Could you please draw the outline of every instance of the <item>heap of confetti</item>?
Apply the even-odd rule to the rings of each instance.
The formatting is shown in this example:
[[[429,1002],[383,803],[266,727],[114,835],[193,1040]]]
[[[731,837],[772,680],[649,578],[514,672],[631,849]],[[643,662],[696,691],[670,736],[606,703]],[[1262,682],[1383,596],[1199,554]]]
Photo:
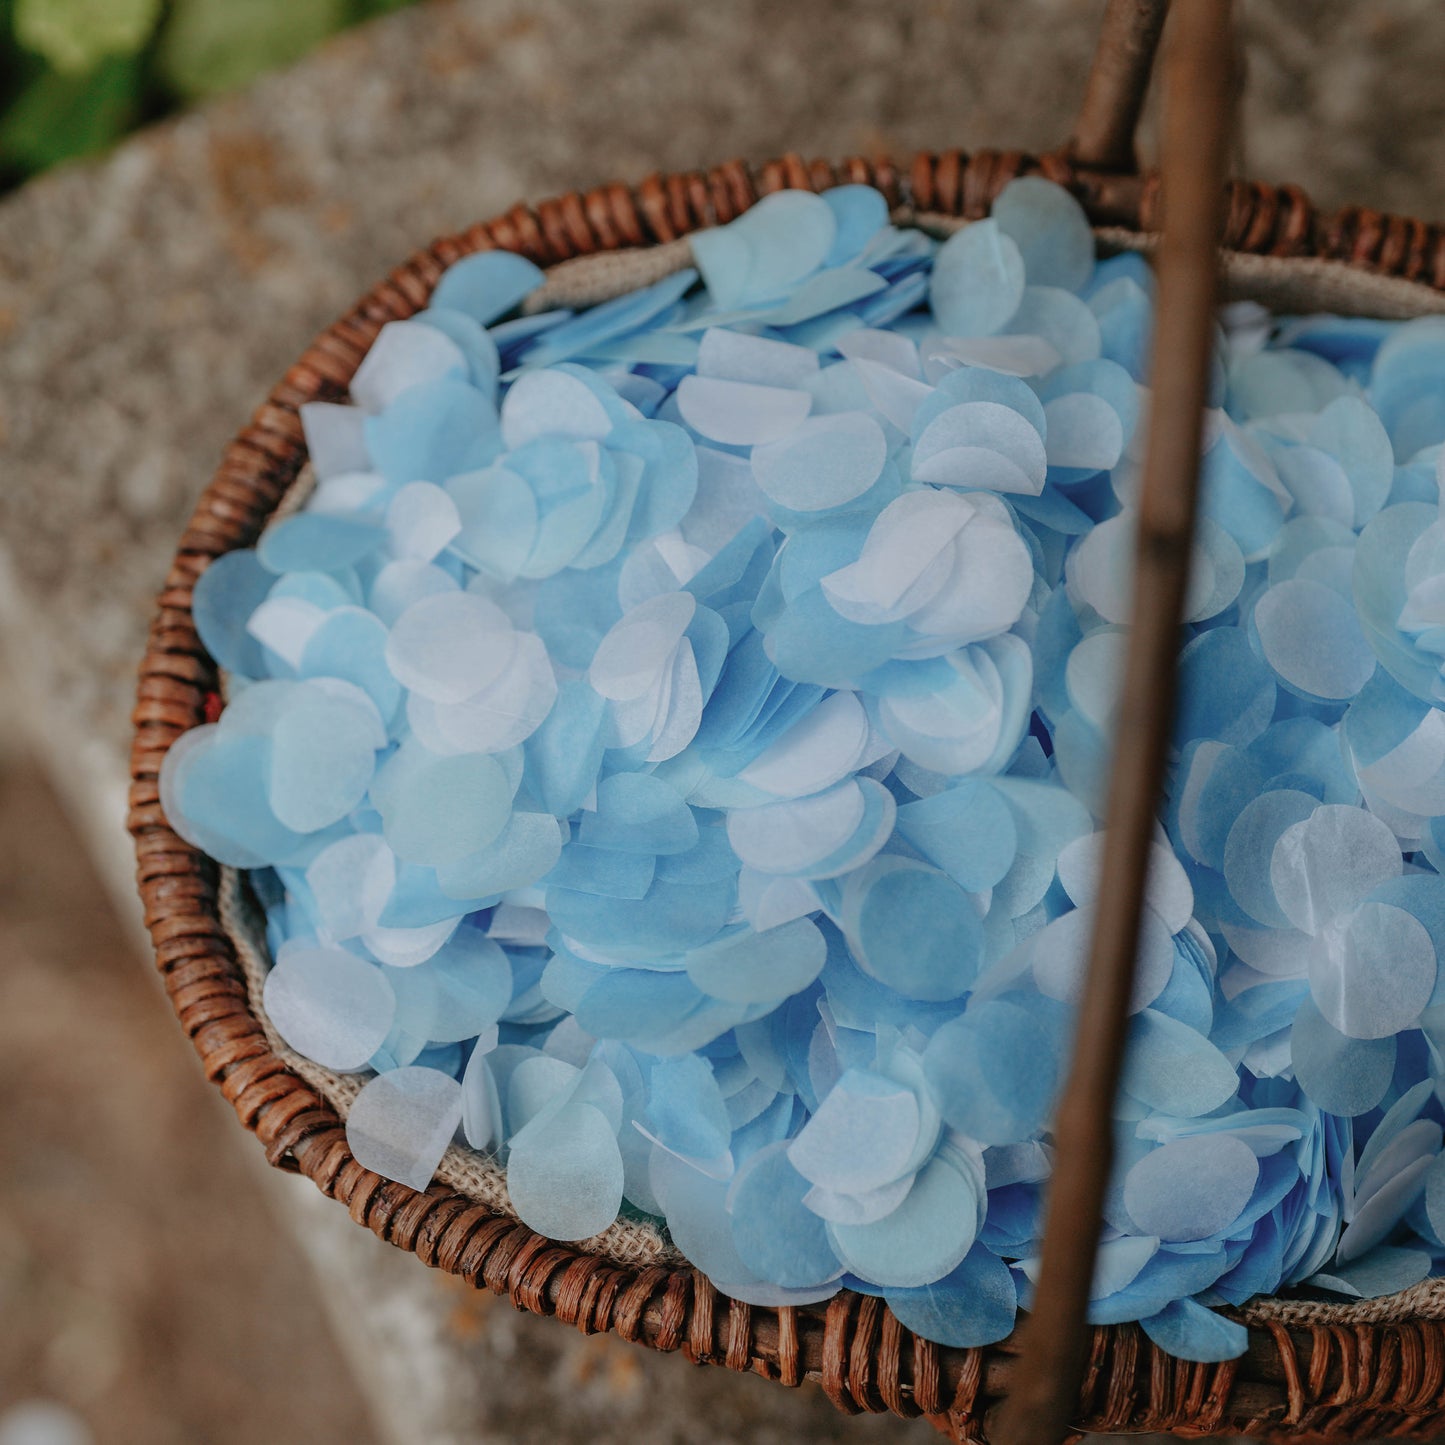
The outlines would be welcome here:
[[[197,847],[252,874],[270,924],[266,1012],[289,1045],[328,1069],[371,1073],[347,1120],[355,1157],[385,1176],[424,1188],[452,1140],[498,1158],[518,1217],[555,1239],[585,1240],[626,1214],[652,1216],[724,1292],[758,1304],[817,1302],[844,1286],[883,1296],[906,1326],[944,1344],[983,1345],[1007,1334],[1035,1275],[1056,1092],[1065,1068],[1101,853],[1100,817],[1125,643],[1152,278],[1137,255],[1098,260],[1084,213],[1063,189],[1026,178],[945,243],[893,226],[876,191],[782,192],[692,243],[695,267],[579,314],[525,306],[543,274],[507,252],[473,255],[445,273],[426,311],[384,327],[354,378],[350,404],[302,408],[317,486],[306,507],[203,573],[193,603],[202,639],[229,676],[229,705],[171,749],[161,783],[168,817]],[[1445,1263],[1441,1100],[1445,927],[1445,537],[1438,464],[1445,427],[1445,321],[1274,320],[1247,305],[1223,316],[1182,665],[1183,702],[1153,863],[1092,1320],[1134,1320],[1176,1355],[1225,1359],[1244,1348],[1244,1329],[1208,1309],[1297,1285],[1362,1298],[1414,1285]]]

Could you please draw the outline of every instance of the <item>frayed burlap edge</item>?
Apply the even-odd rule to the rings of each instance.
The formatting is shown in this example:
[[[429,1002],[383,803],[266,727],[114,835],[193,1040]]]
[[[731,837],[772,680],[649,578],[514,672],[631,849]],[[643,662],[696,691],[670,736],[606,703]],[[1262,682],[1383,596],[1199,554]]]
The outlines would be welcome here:
[[[1331,313],[1392,319],[1445,313],[1445,294],[1422,284],[1360,270],[1344,263],[1312,258],[1282,258],[1231,253],[1224,255],[1225,287],[1230,299],[1252,299],[1281,314]],[[219,912],[245,976],[250,1004],[274,1052],[324,1097],[344,1120],[365,1076],[336,1074],[296,1054],[275,1032],[263,1007],[264,980],[270,966],[263,925],[236,869],[223,868]],[[694,263],[687,238],[654,247],[597,254],[564,262],[550,269],[545,284],[527,300],[527,312],[593,305],[660,280]],[[1445,1319],[1445,1279],[1431,1279],[1396,1294],[1350,1304],[1262,1297],[1233,1312],[1247,1323],[1370,1325],[1414,1319]],[[453,1145],[444,1156],[435,1178],[474,1201],[506,1217],[517,1217],[506,1192],[505,1171],[496,1159]],[[577,1247],[622,1265],[681,1264],[684,1259],[656,1225],[622,1220]],[[1095,229],[1102,250],[1152,252],[1155,237],[1117,227]],[[954,217],[897,211],[893,218],[897,224],[915,224],[933,234],[950,234],[968,223]],[[280,518],[301,506],[315,481],[308,465],[274,516]]]
[[[1403,320],[1424,315],[1445,313],[1445,294],[1425,284],[1363,270],[1342,262],[1310,257],[1282,257],[1226,252],[1223,267],[1226,298],[1233,300],[1254,300],[1280,315],[1304,315],[1322,312],[1387,320]],[[1118,228],[1098,228],[1095,233],[1102,248],[1113,251],[1134,251],[1151,255],[1158,237]]]
[[[581,309],[655,283],[692,265],[693,259],[690,239],[681,239],[643,248],[601,252],[558,263],[547,271],[545,284],[528,297],[523,309],[527,315],[560,308]]]

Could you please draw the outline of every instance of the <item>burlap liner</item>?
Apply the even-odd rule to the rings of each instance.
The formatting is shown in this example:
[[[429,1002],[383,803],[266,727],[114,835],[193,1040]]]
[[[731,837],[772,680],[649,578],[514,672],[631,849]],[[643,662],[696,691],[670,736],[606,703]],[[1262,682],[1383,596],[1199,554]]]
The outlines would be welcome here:
[[[1225,290],[1232,299],[1254,299],[1280,315],[1323,312],[1390,319],[1445,313],[1445,295],[1428,286],[1318,258],[1285,258],[1225,253]],[[367,1076],[332,1072],[295,1053],[275,1032],[263,1007],[264,980],[271,965],[262,921],[237,870],[223,867],[219,903],[220,918],[234,946],[245,977],[251,1009],[261,1023],[271,1050],[329,1102],[343,1120]],[[649,248],[602,253],[567,261],[550,269],[546,283],[527,301],[527,311],[592,305],[660,280],[693,263],[687,238]],[[1234,1313],[1248,1323],[1371,1325],[1411,1319],[1445,1319],[1445,1280],[1430,1279],[1397,1294],[1351,1304],[1263,1296]],[[435,1179],[502,1216],[516,1217],[506,1190],[505,1171],[496,1159],[454,1144],[446,1151]],[[579,1249],[629,1267],[685,1262],[662,1229],[646,1221],[620,1220],[605,1231],[578,1244]],[[1096,233],[1102,250],[1151,252],[1155,238],[1120,228],[1098,228]],[[895,212],[894,221],[946,235],[968,224],[956,217]],[[291,489],[275,517],[294,511],[312,488],[309,466]]]
[[[597,304],[659,281],[693,264],[691,242],[685,238],[644,248],[595,253],[559,263],[548,270],[546,283],[527,299],[523,309],[528,315],[559,308],[581,308]]]
[[[1251,299],[1282,315],[1321,312],[1393,320],[1428,314],[1445,314],[1445,294],[1423,284],[1368,271],[1336,261],[1307,257],[1286,258],[1227,252],[1224,264],[1225,290],[1230,299]],[[555,308],[589,306],[655,282],[692,264],[691,242],[684,238],[654,247],[603,253],[562,262],[549,270],[547,283],[529,298],[525,309],[530,313]],[[1125,250],[1151,253],[1156,237],[1116,227],[1096,228],[1100,248],[1109,253]],[[948,235],[970,223],[956,217],[899,210],[892,217],[899,224],[914,224],[933,235]]]

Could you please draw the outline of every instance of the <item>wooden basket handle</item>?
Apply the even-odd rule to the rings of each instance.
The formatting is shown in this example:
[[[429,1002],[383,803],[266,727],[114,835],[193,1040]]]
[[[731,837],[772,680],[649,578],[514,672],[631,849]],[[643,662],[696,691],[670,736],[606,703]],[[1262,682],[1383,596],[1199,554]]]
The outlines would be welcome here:
[[[1103,171],[1132,173],[1138,169],[1135,138],[1170,0],[1108,0],[1098,41],[1073,135],[1065,150],[1080,166]]]
[[[1056,1162],[1049,1188],[1040,1277],[1031,1313],[1023,1326],[1019,1378],[1000,1410],[998,1445],[1053,1445],[1064,1437],[1076,1410],[1085,1356],[1087,1306],[1113,1153],[1113,1111],[1122,1067],[1148,867],[1173,720],[1179,638],[1192,552],[1203,422],[1214,333],[1231,91],[1230,0],[1179,0],[1169,54],[1162,158],[1163,224],[1158,256],[1150,405],[1138,518],[1130,634],[1113,748],[1106,816],[1107,833],[1087,977],[1079,1009],[1072,1063],[1055,1122]],[[1109,14],[1150,11],[1162,18],[1164,5],[1112,0]]]

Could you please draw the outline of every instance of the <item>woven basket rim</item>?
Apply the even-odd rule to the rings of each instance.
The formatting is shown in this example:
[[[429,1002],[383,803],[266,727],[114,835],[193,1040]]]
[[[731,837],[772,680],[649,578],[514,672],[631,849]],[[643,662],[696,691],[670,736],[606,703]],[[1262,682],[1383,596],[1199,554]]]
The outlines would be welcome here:
[[[416,252],[315,340],[229,446],[189,520],[158,601],[137,689],[128,824],[137,849],[139,891],[168,995],[206,1070],[276,1167],[304,1174],[382,1238],[536,1313],[557,1315],[587,1332],[612,1329],[628,1339],[795,1385],[814,1377],[840,1408],[926,1416],[957,1441],[983,1440],[985,1412],[1008,1388],[1014,1337],[985,1349],[951,1349],[914,1337],[879,1300],[845,1291],[823,1307],[765,1309],[730,1300],[687,1266],[624,1267],[550,1240],[440,1185],[419,1193],[366,1171],[352,1158],[336,1110],[268,1046],[219,913],[217,866],[170,830],[159,805],[158,774],[165,752],[182,733],[204,721],[217,676],[190,619],[190,590],[210,559],[253,541],[302,468],[306,454],[297,408],[310,400],[338,400],[380,326],[421,309],[445,268],[468,253],[495,248],[517,251],[544,266],[669,242],[733,218],[772,190],[862,183],[877,186],[901,215],[952,223],[982,218],[1005,183],[1021,174],[1040,173],[1069,187],[1117,240],[1145,242],[1159,220],[1157,178],[1087,173],[1059,155],[953,151],[919,155],[905,172],[886,159],[807,163],[794,154],[755,169],[735,160],[710,171],[651,176],[636,188],[611,185],[512,210]],[[1376,1318],[1339,1323],[1332,1307],[1299,1303],[1253,1315],[1250,1349],[1241,1360],[1201,1366],[1172,1359],[1132,1325],[1096,1327],[1078,1414],[1081,1429],[1182,1430],[1195,1435],[1223,1430],[1423,1432],[1445,1420],[1445,1301],[1392,1298]],[[1445,230],[1355,206],[1320,214],[1298,187],[1235,181],[1230,184],[1224,245],[1238,256],[1324,261],[1394,282],[1445,307]]]

